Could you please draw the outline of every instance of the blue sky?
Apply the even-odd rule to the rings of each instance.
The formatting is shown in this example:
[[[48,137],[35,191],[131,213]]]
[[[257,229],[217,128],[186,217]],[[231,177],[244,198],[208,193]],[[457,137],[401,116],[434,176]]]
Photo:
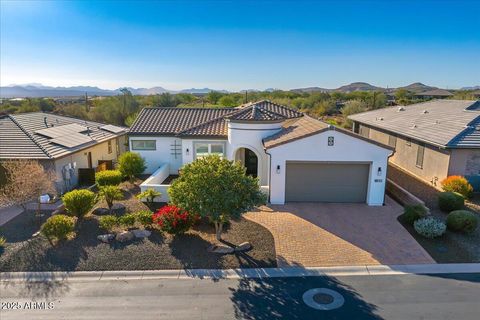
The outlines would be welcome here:
[[[312,86],[332,88],[354,81],[363,81],[382,86],[399,86],[418,81],[432,85],[451,88],[480,84],[480,1],[246,1],[135,2],[97,1],[54,1],[1,1],[0,22],[0,84],[39,83],[58,86],[91,85],[105,88],[162,86],[169,89],[200,87],[234,90],[253,88],[263,89],[271,87],[285,89]]]

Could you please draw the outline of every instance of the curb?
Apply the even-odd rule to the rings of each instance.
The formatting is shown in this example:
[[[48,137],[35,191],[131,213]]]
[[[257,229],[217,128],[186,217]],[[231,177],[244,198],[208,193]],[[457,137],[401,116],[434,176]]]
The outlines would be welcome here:
[[[480,263],[464,263],[462,264],[428,264],[406,265],[381,265],[322,267],[304,267],[234,269],[198,269],[119,271],[84,271],[62,272],[0,272],[0,282],[34,282],[57,281],[100,281],[133,280],[178,279],[233,279],[268,278],[325,276],[369,276],[392,275],[423,274],[468,273],[480,273]]]

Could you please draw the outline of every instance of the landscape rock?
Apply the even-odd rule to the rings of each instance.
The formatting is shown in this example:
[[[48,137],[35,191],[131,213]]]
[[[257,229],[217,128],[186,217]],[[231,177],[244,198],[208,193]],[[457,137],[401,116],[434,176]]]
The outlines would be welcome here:
[[[151,235],[151,231],[147,230],[137,229],[133,230],[132,231],[132,232],[136,238],[146,238],[150,236]]]
[[[220,254],[231,254],[235,251],[232,247],[224,245],[211,245],[208,249],[208,251],[213,253]]]
[[[92,213],[95,215],[106,215],[110,214],[110,212],[108,208],[98,208],[94,209]]]
[[[124,231],[119,233],[116,235],[116,240],[120,242],[124,242],[132,240],[134,238],[134,234],[132,232],[128,231]]]
[[[237,252],[241,252],[250,250],[252,247],[251,243],[247,242],[244,242],[240,244],[241,245],[236,246],[234,250]]]
[[[105,243],[108,243],[109,241],[114,239],[115,237],[115,235],[113,234],[105,234],[97,236],[97,239]]]
[[[35,232],[32,236],[32,238],[38,237],[40,235],[41,231],[39,231]]]
[[[125,213],[126,211],[126,206],[120,203],[114,203],[111,210],[111,214],[121,215]]]

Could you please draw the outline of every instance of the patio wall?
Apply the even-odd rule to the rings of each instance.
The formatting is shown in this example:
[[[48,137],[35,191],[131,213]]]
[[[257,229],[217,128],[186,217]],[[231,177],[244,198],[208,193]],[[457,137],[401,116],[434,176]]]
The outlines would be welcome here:
[[[162,195],[154,199],[154,202],[168,202],[169,200],[167,189],[170,187],[170,184],[162,184],[163,181],[169,176],[170,172],[170,167],[168,163],[165,163],[160,166],[151,176],[140,185],[141,192],[145,191],[148,189],[153,189],[161,193]]]

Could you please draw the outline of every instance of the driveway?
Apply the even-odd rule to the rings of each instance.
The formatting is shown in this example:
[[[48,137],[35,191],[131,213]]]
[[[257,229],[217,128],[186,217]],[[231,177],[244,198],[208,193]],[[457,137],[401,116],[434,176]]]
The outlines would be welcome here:
[[[436,263],[429,255],[403,227],[396,219],[403,212],[403,208],[387,196],[386,205],[378,207],[370,207],[365,204],[313,203],[289,203],[285,205],[273,205],[261,207],[258,211],[248,213],[244,216],[268,228],[274,237],[278,264],[280,267],[291,266],[324,266],[394,264],[411,264]]]

